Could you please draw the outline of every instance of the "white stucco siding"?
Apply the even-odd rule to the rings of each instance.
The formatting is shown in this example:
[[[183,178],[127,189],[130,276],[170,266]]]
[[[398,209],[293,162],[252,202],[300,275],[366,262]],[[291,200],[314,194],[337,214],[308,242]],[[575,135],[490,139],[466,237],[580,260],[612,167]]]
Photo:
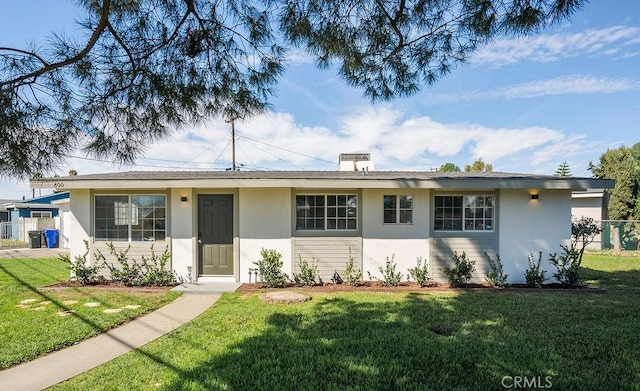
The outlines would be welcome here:
[[[404,189],[362,189],[362,251],[363,277],[368,280],[368,271],[373,276],[381,278],[379,267],[384,267],[387,258],[393,258],[397,265],[396,271],[402,273],[405,281],[408,269],[416,266],[418,256],[425,261],[429,261],[429,249],[430,191],[426,189],[408,188]],[[413,218],[411,224],[384,224],[383,199],[384,195],[393,195],[397,196],[408,195],[412,196],[413,204]]]
[[[390,239],[425,239],[428,235],[430,210],[429,201],[430,191],[426,189],[420,189],[409,188],[405,189],[362,189],[362,195],[361,210],[362,234],[363,238]],[[413,198],[413,222],[409,224],[384,224],[383,199],[384,195],[411,195]]]
[[[539,191],[515,190],[501,190],[499,200],[499,251],[504,267],[505,273],[509,274],[509,281],[513,283],[524,282],[524,273],[528,266],[527,256],[531,254],[537,258],[541,250],[543,254],[543,269],[547,270],[547,276],[551,278],[554,269],[548,262],[549,254],[560,252],[560,244],[569,244],[571,229],[571,190],[543,190]],[[531,193],[539,193],[539,199],[531,200]]]
[[[192,189],[171,189],[170,197],[169,220],[169,231],[171,243],[172,259],[172,268],[179,276],[188,280],[189,274],[191,278],[195,279],[197,273],[196,269],[197,265],[195,260],[197,256],[195,251],[196,245],[194,231],[194,212],[197,199],[194,195]],[[182,197],[186,197],[187,201],[181,201]]]
[[[240,188],[239,193],[239,266],[238,275],[241,282],[248,282],[249,277],[248,273],[250,268],[255,268],[254,262],[261,259],[260,253],[262,249],[273,249],[282,254],[283,266],[283,271],[291,276],[292,270],[292,252],[291,231],[292,211],[291,190],[287,188]]]
[[[70,202],[69,231],[70,239],[69,243],[70,255],[72,261],[81,256],[86,252],[84,241],[90,242],[91,222],[91,198],[89,190],[70,190]]]

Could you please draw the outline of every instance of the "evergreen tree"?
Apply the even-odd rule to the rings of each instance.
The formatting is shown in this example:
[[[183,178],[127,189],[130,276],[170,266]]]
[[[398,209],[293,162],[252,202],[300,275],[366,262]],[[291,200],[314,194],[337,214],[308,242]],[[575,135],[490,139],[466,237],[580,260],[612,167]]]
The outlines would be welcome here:
[[[640,219],[640,209],[637,204],[640,191],[640,179],[638,173],[638,163],[635,159],[631,149],[625,146],[621,146],[620,148],[608,150],[600,156],[599,164],[595,165],[591,162],[589,164],[589,169],[596,178],[606,178],[615,180],[615,185],[613,189],[607,189],[609,196],[608,214],[610,220],[621,220]]]
[[[565,177],[566,176],[571,176],[571,171],[569,165],[566,161],[563,161],[558,167],[554,173],[555,176]]]
[[[469,58],[477,48],[500,36],[533,34],[550,25],[567,21],[588,0],[441,0],[421,1],[339,0],[296,0],[268,1],[242,0],[137,0],[133,1],[83,0],[77,2],[81,19],[78,24],[81,40],[61,34],[52,35],[47,41],[24,48],[0,47],[0,175],[22,177],[54,171],[71,151],[82,149],[90,155],[119,163],[131,163],[152,144],[169,137],[175,129],[215,116],[231,119],[243,118],[267,109],[275,87],[284,70],[287,48],[301,48],[311,55],[319,67],[335,69],[348,85],[358,88],[373,101],[408,96],[433,83]]]

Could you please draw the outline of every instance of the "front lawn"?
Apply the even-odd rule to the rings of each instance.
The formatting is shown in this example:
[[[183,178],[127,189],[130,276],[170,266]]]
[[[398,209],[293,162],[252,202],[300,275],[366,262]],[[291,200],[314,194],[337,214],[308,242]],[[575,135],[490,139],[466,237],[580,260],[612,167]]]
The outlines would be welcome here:
[[[31,360],[46,353],[74,344],[78,341],[102,332],[164,305],[177,297],[178,293],[159,290],[148,292],[112,291],[94,288],[66,288],[58,290],[41,289],[46,285],[68,280],[69,276],[67,264],[56,258],[41,258],[37,259],[0,259],[0,370],[22,362]]]
[[[141,390],[298,389],[404,389],[465,390],[513,388],[515,381],[537,387],[567,390],[602,389],[638,389],[640,385],[640,361],[638,357],[640,313],[640,258],[630,258],[623,261],[589,254],[585,262],[590,283],[607,288],[607,293],[486,291],[395,293],[312,293],[314,300],[302,304],[278,305],[261,303],[257,293],[226,294],[199,318],[159,340],[55,387],[60,390],[137,389]]]

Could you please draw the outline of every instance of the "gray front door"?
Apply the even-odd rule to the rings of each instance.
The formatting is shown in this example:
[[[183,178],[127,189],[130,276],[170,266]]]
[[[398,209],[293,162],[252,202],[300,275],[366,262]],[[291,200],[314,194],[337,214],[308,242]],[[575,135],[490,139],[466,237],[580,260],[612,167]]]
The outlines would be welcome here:
[[[198,198],[198,275],[233,275],[233,195],[199,195]]]

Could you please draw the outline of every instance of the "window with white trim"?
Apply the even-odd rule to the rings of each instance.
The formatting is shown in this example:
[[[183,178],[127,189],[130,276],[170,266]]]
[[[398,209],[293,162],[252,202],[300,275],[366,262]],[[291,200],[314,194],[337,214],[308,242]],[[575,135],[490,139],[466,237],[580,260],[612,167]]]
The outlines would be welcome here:
[[[495,196],[491,195],[447,195],[445,196],[435,196],[434,221],[434,231],[494,231]]]
[[[95,200],[95,239],[101,241],[164,241],[166,236],[166,195],[96,195]]]
[[[383,222],[386,224],[413,224],[413,195],[383,195]]]
[[[52,212],[50,211],[32,211],[31,210],[30,215],[32,218],[51,218],[52,216]]]
[[[296,195],[296,230],[323,230],[327,231],[332,230],[357,230],[357,195],[353,194],[326,194],[324,195]]]

